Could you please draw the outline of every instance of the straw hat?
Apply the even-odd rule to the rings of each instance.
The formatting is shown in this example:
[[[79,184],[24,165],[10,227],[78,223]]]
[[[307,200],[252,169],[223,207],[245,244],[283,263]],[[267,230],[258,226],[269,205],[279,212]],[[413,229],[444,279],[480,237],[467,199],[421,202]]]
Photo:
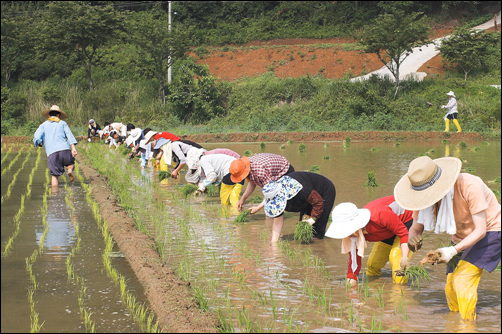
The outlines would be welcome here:
[[[431,206],[439,201],[448,193],[455,183],[460,172],[462,164],[460,159],[453,157],[446,157],[433,160],[427,156],[423,156],[413,160],[410,164],[407,174],[403,176],[394,188],[394,194],[396,202],[402,207],[407,210],[420,210]]]
[[[264,208],[265,214],[269,217],[276,217],[282,214],[286,207],[288,199],[289,200],[298,194],[298,193],[303,187],[298,181],[288,176],[283,176],[276,181],[272,181],[268,183],[262,188],[262,192],[265,198],[265,204]]]
[[[145,143],[149,143],[147,142],[156,134],[158,133],[152,130],[148,132],[145,136]]]
[[[371,214],[368,209],[358,209],[355,204],[348,202],[337,204],[333,210],[331,215],[332,217],[332,222],[325,234],[326,237],[338,239],[343,239],[349,236],[358,230],[366,226],[370,220]]]
[[[230,177],[232,182],[236,183],[240,182],[246,178],[249,174],[250,170],[250,161],[248,157],[244,156],[239,159],[233,160],[229,168],[229,171],[231,175]]]
[[[68,116],[66,113],[61,110],[60,109],[57,105],[53,105],[50,109],[46,110],[45,109],[42,113],[42,117],[43,116],[47,118],[51,117],[49,115],[49,113],[52,111],[56,111],[60,113],[60,117],[58,117],[62,120],[66,119]]]
[[[447,96],[453,96],[455,99],[455,95],[453,91],[449,91],[447,94]]]

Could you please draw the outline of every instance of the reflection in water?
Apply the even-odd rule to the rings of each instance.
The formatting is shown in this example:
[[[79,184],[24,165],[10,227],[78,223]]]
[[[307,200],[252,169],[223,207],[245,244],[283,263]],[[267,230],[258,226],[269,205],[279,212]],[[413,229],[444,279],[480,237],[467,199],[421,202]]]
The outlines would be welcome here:
[[[72,221],[69,208],[66,205],[65,199],[66,193],[63,188],[55,192],[48,198],[47,203],[48,207],[47,214],[48,231],[45,237],[44,244],[45,253],[49,254],[53,254],[56,259],[61,259],[70,253],[75,236],[75,227]],[[44,227],[41,223],[36,225],[36,237],[37,245],[40,245],[40,241],[44,231]]]

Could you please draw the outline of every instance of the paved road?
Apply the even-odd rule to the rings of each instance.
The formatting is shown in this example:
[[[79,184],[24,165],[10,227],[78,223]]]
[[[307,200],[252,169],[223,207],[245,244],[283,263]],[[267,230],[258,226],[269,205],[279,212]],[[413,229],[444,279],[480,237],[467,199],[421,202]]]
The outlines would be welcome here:
[[[413,48],[413,52],[403,61],[400,67],[400,80],[405,80],[411,78],[420,81],[428,75],[424,72],[417,72],[420,67],[439,53],[435,46],[440,44],[442,40],[449,37],[449,35],[433,40],[432,43],[425,45],[421,47]],[[351,81],[367,80],[370,76],[375,75],[382,77],[388,76],[391,80],[395,80],[393,75],[387,67],[385,66],[377,70],[360,77],[352,78]],[[481,30],[485,30],[494,26],[494,18],[484,23],[471,29]],[[501,20],[501,15],[500,11],[497,15],[497,23],[500,30]]]

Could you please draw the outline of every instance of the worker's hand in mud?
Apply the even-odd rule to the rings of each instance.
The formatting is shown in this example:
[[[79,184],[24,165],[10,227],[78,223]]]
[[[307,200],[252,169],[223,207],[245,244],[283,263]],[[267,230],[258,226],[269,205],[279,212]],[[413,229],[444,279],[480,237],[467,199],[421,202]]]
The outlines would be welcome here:
[[[242,211],[244,202],[245,201],[239,200],[236,206],[239,211]]]
[[[417,252],[422,246],[422,235],[415,235],[408,240],[408,247],[410,251]]]
[[[447,247],[436,249],[435,252],[439,257],[438,263],[447,263],[458,253],[455,247],[453,246],[449,246],[451,247]]]
[[[316,222],[316,218],[315,217],[307,216],[309,215],[304,215],[302,221],[302,222],[306,222],[310,224],[311,226]]]
[[[402,257],[400,261],[400,270],[402,270],[404,272],[409,266],[409,262],[407,257]]]
[[[172,178],[177,179],[178,177],[178,172],[177,171],[173,171],[171,175]]]
[[[203,192],[202,190],[198,189],[194,192],[194,197],[196,197],[200,196]]]

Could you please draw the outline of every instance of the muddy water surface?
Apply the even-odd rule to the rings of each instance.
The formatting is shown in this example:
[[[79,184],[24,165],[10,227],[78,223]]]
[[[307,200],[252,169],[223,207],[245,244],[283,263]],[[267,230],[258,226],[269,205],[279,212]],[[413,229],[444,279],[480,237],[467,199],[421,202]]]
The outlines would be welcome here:
[[[218,198],[194,199],[185,209],[194,238],[184,245],[184,253],[166,260],[175,267],[192,260],[195,264],[193,272],[186,274],[201,285],[208,299],[215,298],[221,301],[220,306],[229,321],[238,330],[331,332],[347,331],[457,332],[500,332],[501,270],[490,273],[484,271],[478,291],[478,322],[464,322],[457,313],[449,312],[444,292],[445,266],[427,266],[431,281],[408,282],[405,286],[393,285],[389,263],[383,270],[382,277],[370,277],[367,284],[360,283],[359,289],[347,289],[343,283],[347,267],[347,255],[340,254],[340,241],[326,238],[309,245],[300,245],[290,239],[298,219],[297,214],[287,213],[283,233],[283,243],[274,246],[269,244],[272,221],[266,218],[262,211],[252,216],[248,223],[234,223],[237,211],[230,209],[222,210]],[[479,176],[492,188],[500,191],[500,184],[489,182],[500,176],[500,142],[468,142],[465,149],[458,142],[444,143],[440,142],[385,142],[381,143],[355,142],[344,146],[341,142],[307,143],[304,153],[299,151],[299,144],[266,143],[263,149],[259,143],[202,144],[207,149],[225,147],[242,154],[247,151],[252,153],[269,152],[286,156],[297,171],[318,168],[320,173],[333,181],[337,191],[335,205],[349,200],[361,207],[374,199],[393,194],[394,185],[407,170],[410,161],[423,154],[436,158],[452,155],[463,160],[463,170]],[[448,236],[429,233],[424,246],[411,260],[412,265],[417,265],[427,251],[445,245],[449,240]],[[374,172],[379,187],[373,188],[364,187],[370,171]],[[184,181],[170,181],[164,188],[173,193]],[[363,269],[373,245],[368,243]],[[250,198],[262,192],[257,188]],[[254,204],[246,204],[247,209]]]
[[[43,240],[43,250],[33,265],[33,274],[36,278],[37,288],[33,296],[35,311],[38,315],[42,332],[86,332],[79,306],[80,289],[75,282],[68,278],[66,261],[73,248],[77,246],[77,223],[79,228],[79,249],[72,261],[75,269],[75,274],[83,278],[84,283],[87,288],[83,298],[87,311],[91,313],[90,319],[95,323],[95,332],[139,332],[138,328],[121,299],[119,288],[106,276],[101,258],[104,248],[103,237],[85,197],[85,192],[78,182],[66,188],[67,176],[60,177],[60,184],[57,191],[47,197],[47,216],[48,230],[43,238],[45,228],[42,222],[42,197],[47,188],[46,176],[47,160],[44,152],[33,178],[31,198],[25,200],[25,206],[20,225],[20,231],[15,239],[12,251],[1,259],[1,332],[30,332],[31,313],[27,291],[31,283],[26,267],[26,258],[31,256]],[[2,203],[1,229],[2,250],[14,231],[14,217],[19,209],[21,196],[26,193],[28,176],[33,168],[36,155],[32,154],[29,160],[19,174],[10,198]],[[120,257],[112,259],[112,264],[120,273],[128,278],[127,286],[130,291],[135,294],[140,302],[144,302],[143,288],[139,284],[125,259]],[[3,196],[12,180],[12,176],[20,167],[25,155],[22,155],[16,164],[2,177],[1,190]],[[68,206],[67,198],[75,208],[73,216]],[[2,165],[2,170],[8,164],[9,156]]]

